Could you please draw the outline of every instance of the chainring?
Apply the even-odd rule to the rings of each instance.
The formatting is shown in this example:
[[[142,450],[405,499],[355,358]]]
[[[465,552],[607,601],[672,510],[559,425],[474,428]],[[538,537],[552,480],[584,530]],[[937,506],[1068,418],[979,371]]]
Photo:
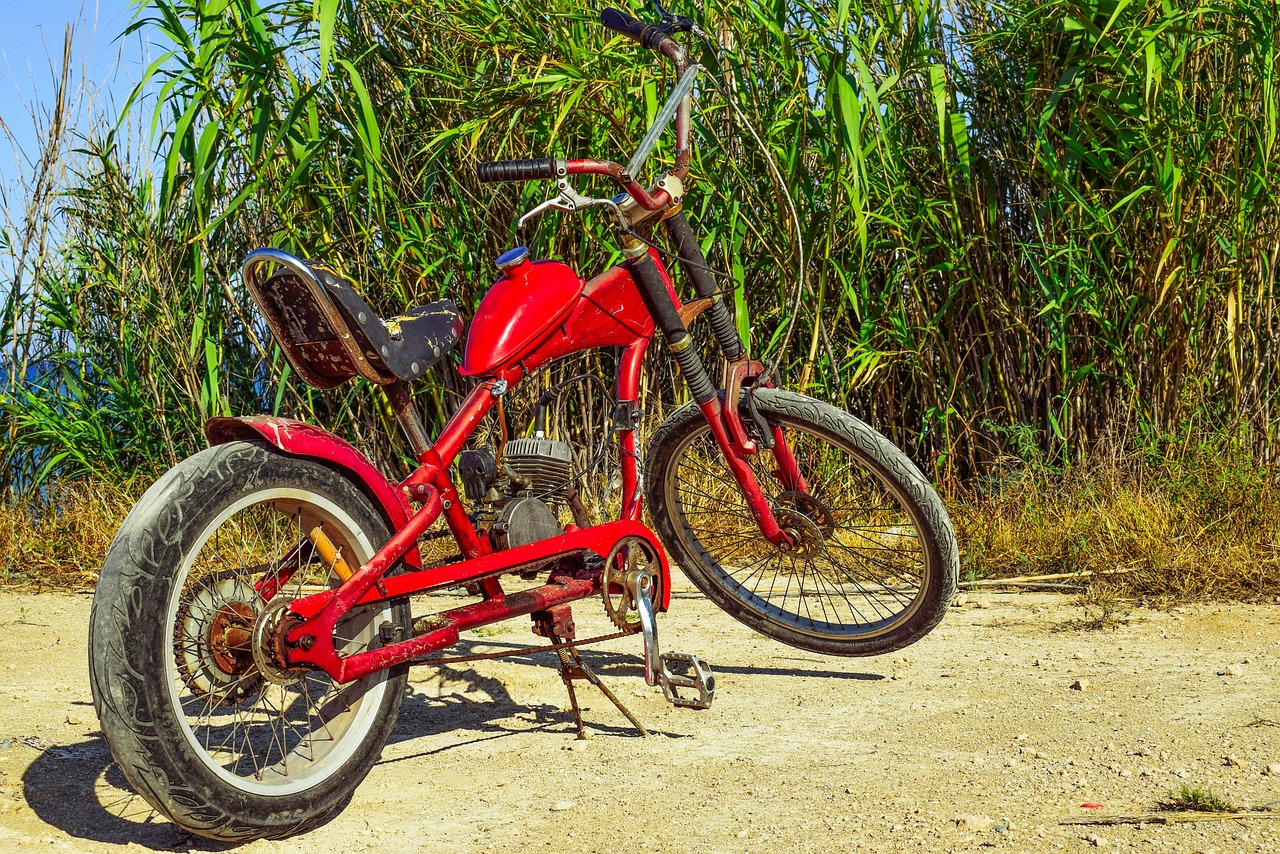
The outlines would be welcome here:
[[[613,624],[620,629],[635,632],[641,629],[639,612],[631,592],[624,581],[628,573],[637,570],[649,570],[654,582],[652,596],[655,602],[661,600],[661,593],[657,588],[660,583],[659,558],[651,544],[639,537],[625,537],[616,543],[604,560],[601,578],[601,591],[605,611]]]
[[[263,604],[255,588],[233,569],[209,574],[192,585],[177,612],[174,631],[174,655],[179,674],[190,690],[218,705],[236,705],[255,695],[264,683],[255,665],[252,653],[239,639],[250,634]]]

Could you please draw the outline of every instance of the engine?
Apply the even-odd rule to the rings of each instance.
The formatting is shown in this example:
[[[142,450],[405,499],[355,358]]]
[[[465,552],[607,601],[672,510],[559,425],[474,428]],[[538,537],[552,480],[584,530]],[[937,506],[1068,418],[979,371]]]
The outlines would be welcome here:
[[[458,467],[466,496],[476,510],[477,528],[486,529],[493,547],[500,550],[512,548],[563,534],[564,530],[556,511],[557,506],[567,505],[577,495],[569,490],[573,477],[572,450],[568,443],[543,437],[513,439],[507,442],[499,459],[488,449],[469,449],[458,456]]]

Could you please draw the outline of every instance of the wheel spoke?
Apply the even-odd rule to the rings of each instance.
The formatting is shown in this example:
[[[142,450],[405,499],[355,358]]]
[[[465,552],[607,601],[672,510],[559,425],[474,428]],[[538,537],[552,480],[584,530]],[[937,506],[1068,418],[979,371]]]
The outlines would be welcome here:
[[[666,504],[679,537],[690,545],[689,554],[708,556],[693,568],[766,620],[800,631],[826,636],[852,636],[886,630],[910,615],[922,593],[926,556],[915,520],[892,486],[855,451],[799,423],[785,423],[783,432],[807,487],[804,492],[787,492],[773,470],[777,467],[773,454],[763,450],[748,459],[779,524],[788,532],[794,551],[787,552],[766,541],[709,431],[697,428],[675,453],[671,469],[674,495]]]
[[[177,670],[173,684],[177,703],[203,760],[250,787],[259,785],[267,791],[305,775],[338,771],[339,745],[348,739],[363,737],[369,723],[356,724],[367,704],[381,702],[383,678],[380,673],[341,687],[321,671],[263,673],[258,664],[268,653],[227,646],[226,620],[244,620],[236,614],[258,614],[267,606],[257,595],[253,584],[278,576],[288,558],[293,564],[291,581],[275,597],[289,601],[302,595],[308,584],[337,583],[329,569],[317,561],[315,549],[304,529],[314,514],[327,518],[318,524],[349,559],[366,559],[352,523],[329,518],[333,510],[310,510],[296,497],[279,508],[270,500],[242,508],[217,527],[193,557],[180,600],[173,647]],[[356,610],[347,615],[334,632],[335,649],[347,656],[374,646],[379,619],[367,611]]]

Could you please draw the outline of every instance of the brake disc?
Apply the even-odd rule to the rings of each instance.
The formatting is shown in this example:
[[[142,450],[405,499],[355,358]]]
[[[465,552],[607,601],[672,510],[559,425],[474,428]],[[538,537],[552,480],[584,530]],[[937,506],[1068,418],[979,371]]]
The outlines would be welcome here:
[[[192,691],[218,705],[235,705],[256,694],[263,683],[252,653],[252,631],[261,607],[260,597],[254,587],[232,569],[208,575],[193,584],[178,610],[174,631],[174,654],[179,675]]]

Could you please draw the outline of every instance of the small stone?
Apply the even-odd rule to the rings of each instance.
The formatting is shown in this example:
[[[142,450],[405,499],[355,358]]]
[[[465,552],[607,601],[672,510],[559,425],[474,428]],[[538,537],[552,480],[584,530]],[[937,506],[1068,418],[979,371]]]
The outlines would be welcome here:
[[[1084,660],[1085,657],[1083,653],[1078,651],[1072,654],[1073,659],[1078,660]]]
[[[1235,677],[1241,676],[1244,674],[1245,668],[1243,664],[1229,664],[1216,674],[1220,676]]]
[[[958,593],[955,597],[953,601],[954,606],[959,607],[966,605],[969,601],[969,597],[967,593]]]
[[[66,717],[66,722],[71,725],[76,726],[81,725],[83,722],[81,718],[73,714],[68,714]]]
[[[1016,736],[1016,740],[1020,742],[1024,742],[1029,739],[1029,735],[1025,733],[1021,733]]]
[[[581,752],[589,749],[586,740],[575,740],[570,747],[571,750],[577,752]]]
[[[1070,689],[1082,692],[1088,690],[1091,684],[1090,680],[1086,678],[1081,678],[1076,680],[1071,684]]]
[[[1109,841],[1104,837],[1096,833],[1089,833],[1082,838],[1092,845],[1100,848],[1109,846]]]
[[[991,829],[995,823],[994,819],[984,815],[959,815],[954,818],[955,823],[959,829],[974,832],[983,833]]]
[[[1229,767],[1244,768],[1248,768],[1248,763],[1234,754],[1230,754],[1224,758],[1224,764]]]
[[[572,809],[575,807],[575,803],[571,800],[560,800],[552,804],[550,808],[551,811],[567,811]]]
[[[1270,763],[1265,766],[1263,773],[1269,776],[1280,776],[1280,763]]]
[[[1151,750],[1146,747],[1140,747],[1134,754],[1138,756],[1147,757],[1151,755]]]
[[[1119,776],[1123,778],[1130,778],[1133,776],[1132,771],[1127,769],[1123,769],[1118,772]]]
[[[749,834],[748,830],[744,829],[740,829],[736,834],[737,838],[746,838]]]

